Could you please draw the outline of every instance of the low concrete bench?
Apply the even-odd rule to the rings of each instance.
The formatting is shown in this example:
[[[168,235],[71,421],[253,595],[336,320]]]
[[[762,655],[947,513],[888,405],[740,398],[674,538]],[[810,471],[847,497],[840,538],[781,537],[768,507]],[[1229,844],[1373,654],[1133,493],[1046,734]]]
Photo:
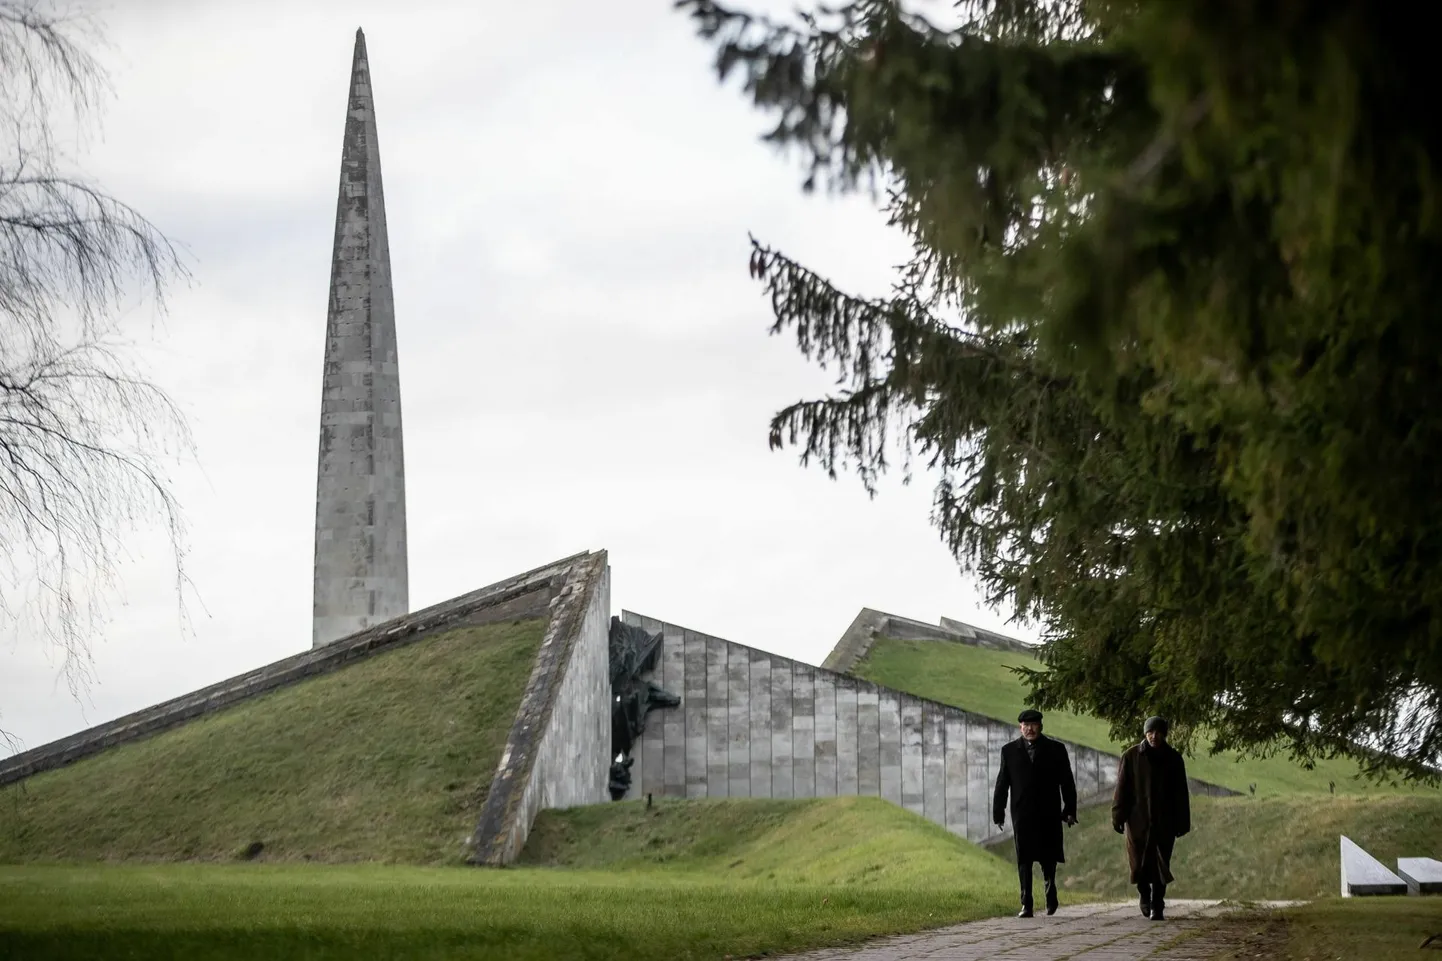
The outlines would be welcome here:
[[[1340,851],[1341,897],[1376,895],[1406,895],[1408,891],[1407,883],[1346,836],[1340,836]]]
[[[1442,861],[1424,857],[1398,858],[1397,863],[1397,874],[1406,882],[1409,895],[1442,893]]]

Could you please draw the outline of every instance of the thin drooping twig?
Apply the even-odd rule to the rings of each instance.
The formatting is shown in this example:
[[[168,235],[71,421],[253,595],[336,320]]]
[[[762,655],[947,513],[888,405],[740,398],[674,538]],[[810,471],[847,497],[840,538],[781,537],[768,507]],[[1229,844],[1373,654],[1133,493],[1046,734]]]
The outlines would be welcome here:
[[[59,15],[35,0],[0,0],[0,372],[0,609],[0,626],[14,631],[22,642],[47,644],[60,653],[60,671],[72,694],[80,695],[92,677],[91,647],[108,620],[107,599],[116,588],[130,535],[158,520],[166,529],[174,557],[182,621],[185,617],[184,522],[164,464],[194,451],[185,419],[172,399],[124,356],[114,317],[142,297],[163,308],[164,287],[187,274],[172,243],[140,213],[62,163],[50,124],[59,100],[68,101],[78,121],[95,108],[107,84],[100,66],[75,39],[93,25]]]

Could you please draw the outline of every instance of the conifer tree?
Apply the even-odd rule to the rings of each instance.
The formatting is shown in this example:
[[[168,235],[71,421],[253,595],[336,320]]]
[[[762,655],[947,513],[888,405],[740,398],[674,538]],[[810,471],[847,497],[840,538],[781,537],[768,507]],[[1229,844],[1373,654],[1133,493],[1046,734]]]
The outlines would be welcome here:
[[[1431,41],[1407,19],[1360,0],[1166,0],[963,0],[945,29],[887,0],[860,0],[780,25],[704,0],[680,0],[726,76],[740,73],[747,97],[776,120],[766,138],[808,159],[807,189],[883,190],[888,214],[915,249],[888,298],[861,299],[758,240],[750,264],[772,301],[775,333],[791,333],[805,355],[842,373],[836,394],[786,407],[771,423],[771,441],[832,472],[855,472],[870,488],[898,451],[940,471],[933,520],[956,556],[997,602],[1044,626],[1043,670],[1026,673],[1036,706],[1093,711],[1129,740],[1147,713],[1167,713],[1185,740],[1203,733],[1212,748],[1358,758],[1370,773],[1434,778],[1442,733],[1442,255],[1438,161],[1442,118],[1430,102]]]

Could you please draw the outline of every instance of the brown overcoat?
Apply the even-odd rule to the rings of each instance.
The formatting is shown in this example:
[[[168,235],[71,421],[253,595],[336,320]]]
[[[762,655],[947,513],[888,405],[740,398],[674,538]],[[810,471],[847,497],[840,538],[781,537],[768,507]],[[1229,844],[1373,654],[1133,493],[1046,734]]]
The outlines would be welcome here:
[[[1184,760],[1175,749],[1165,744],[1154,747],[1144,741],[1125,752],[1120,760],[1112,807],[1112,822],[1115,829],[1124,828],[1132,883],[1172,883],[1173,877],[1169,863],[1173,840],[1190,831],[1190,806]]]

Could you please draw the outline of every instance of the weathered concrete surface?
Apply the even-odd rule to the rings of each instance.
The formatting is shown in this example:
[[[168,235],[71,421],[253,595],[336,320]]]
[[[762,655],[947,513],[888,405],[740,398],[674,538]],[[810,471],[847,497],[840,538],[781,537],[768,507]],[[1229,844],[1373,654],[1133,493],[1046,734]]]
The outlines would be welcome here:
[[[1168,921],[1153,922],[1141,916],[1134,901],[1116,904],[1065,905],[1057,914],[1026,919],[1007,917],[977,921],[928,932],[881,940],[858,948],[833,949],[780,958],[776,961],[1009,961],[1202,961],[1213,958],[1227,943],[1214,937],[1190,938],[1208,920],[1239,909],[1237,905],[1217,901],[1181,900],[1167,902]],[[1256,906],[1269,909],[1291,906],[1297,902],[1264,902]]]
[[[546,615],[552,599],[573,563],[587,555],[581,554],[540,567],[374,627],[320,648],[312,649],[10,757],[0,761],[0,785],[12,783],[40,772],[59,768],[110,747],[144,738],[304,679],[332,672],[360,659],[455,628]]]
[[[1408,884],[1346,836],[1340,836],[1340,892],[1342,897],[1373,895],[1406,895]]]
[[[940,642],[963,643],[993,649],[1032,654],[1034,647],[1022,641],[943,616],[937,625],[863,607],[822,663],[823,668],[841,673],[849,673],[868,652],[878,636],[899,640],[932,640]]]
[[[1397,859],[1398,869],[1396,873],[1406,882],[1409,894],[1413,895],[1442,893],[1442,861],[1425,857],[1414,857]]]
[[[805,798],[844,795],[881,796],[976,842],[1008,837],[991,823],[990,806],[1000,745],[1016,736],[1015,726],[630,612],[622,612],[623,621],[663,635],[661,655],[650,680],[682,698],[680,706],[652,713],[634,756],[632,796]],[[1067,742],[1079,782],[1106,793],[1115,781],[1117,758]]]
[[[318,647],[409,611],[405,489],[396,326],[375,110],[364,36],[357,30],[342,153],[324,358],[317,492],[312,646]]]
[[[493,866],[507,865],[518,856],[540,809],[606,802],[611,748],[611,698],[609,650],[610,572],[605,551],[583,556],[571,566],[551,604],[551,619],[472,838],[471,863]]]

